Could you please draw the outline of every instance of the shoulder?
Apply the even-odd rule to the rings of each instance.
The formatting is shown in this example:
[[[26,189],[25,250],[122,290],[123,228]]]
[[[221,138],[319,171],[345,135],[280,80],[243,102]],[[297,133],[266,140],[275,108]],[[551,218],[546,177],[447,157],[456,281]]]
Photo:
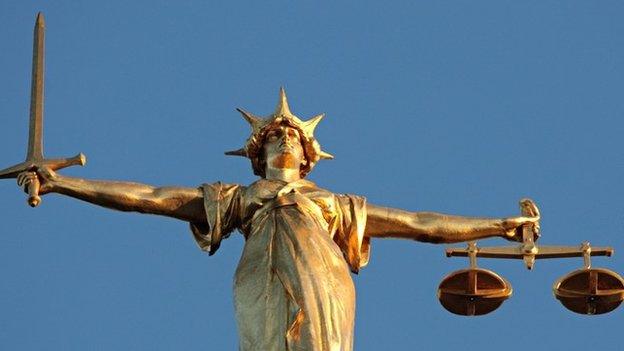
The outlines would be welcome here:
[[[244,186],[239,184],[231,183],[226,183],[219,181],[212,183],[204,183],[199,186],[199,189],[242,189],[246,187]]]
[[[208,199],[210,198],[215,199],[221,199],[234,196],[244,191],[245,187],[239,184],[225,183],[219,181],[212,183],[204,183],[197,188],[202,191],[204,198]]]

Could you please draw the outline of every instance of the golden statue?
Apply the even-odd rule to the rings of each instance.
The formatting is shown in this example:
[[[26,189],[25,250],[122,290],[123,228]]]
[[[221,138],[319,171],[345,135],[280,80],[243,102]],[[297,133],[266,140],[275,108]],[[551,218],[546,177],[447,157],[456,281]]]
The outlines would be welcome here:
[[[304,121],[291,113],[284,90],[280,90],[277,110],[266,118],[261,118],[239,109],[253,130],[242,149],[226,153],[249,158],[255,174],[262,178],[248,186],[222,183],[206,184],[196,187],[158,187],[128,182],[92,180],[62,176],[54,171],[69,165],[84,163],[84,156],[62,160],[45,160],[41,150],[41,125],[43,100],[43,19],[40,14],[35,29],[35,44],[29,152],[26,162],[0,172],[0,178],[17,177],[18,182],[30,195],[29,201],[34,207],[40,202],[39,194],[58,193],[112,209],[173,217],[189,223],[194,237],[200,247],[212,255],[218,250],[222,240],[236,229],[244,235],[246,242],[234,279],[235,305],[241,351],[352,351],[355,308],[355,293],[351,272],[356,273],[368,263],[371,238],[401,238],[434,243],[462,242],[490,237],[500,237],[510,240],[521,240],[521,226],[538,222],[539,214],[498,219],[471,218],[428,212],[412,212],[372,205],[360,196],[335,194],[319,187],[304,178],[320,159],[332,159],[331,155],[323,151],[314,136],[314,131],[323,114]]]
[[[332,157],[321,150],[313,132],[322,114],[304,122],[290,112],[283,88],[275,113],[264,120],[240,109],[253,130],[243,149],[227,153],[249,157],[254,171],[261,179],[247,186],[219,183],[202,185],[198,188],[170,187],[160,188],[134,183],[89,180],[62,176],[45,167],[18,175],[18,185],[27,187],[36,178],[40,183],[39,194],[59,193],[112,209],[162,215],[189,222],[194,238],[202,249],[214,255],[221,243],[233,230],[239,230],[247,239],[234,280],[235,304],[241,350],[308,350],[351,350],[355,309],[355,291],[350,272],[356,273],[368,263],[371,238],[389,237],[406,238],[424,242],[445,243],[460,242],[495,236],[516,239],[516,230],[524,224],[537,221],[539,217],[513,217],[505,219],[468,218],[427,212],[410,212],[367,204],[365,198],[349,195],[338,195],[319,187],[304,178],[319,160]]]

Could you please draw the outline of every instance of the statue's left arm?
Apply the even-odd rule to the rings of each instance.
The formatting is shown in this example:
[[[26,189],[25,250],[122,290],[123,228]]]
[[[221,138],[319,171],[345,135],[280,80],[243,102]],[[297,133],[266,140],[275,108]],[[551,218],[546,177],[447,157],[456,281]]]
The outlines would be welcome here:
[[[365,231],[365,236],[376,237],[403,238],[432,243],[453,243],[493,237],[501,237],[510,240],[519,240],[518,229],[524,224],[536,222],[540,217],[530,217],[486,218],[455,216],[432,212],[412,212],[368,204],[366,205],[367,217]]]

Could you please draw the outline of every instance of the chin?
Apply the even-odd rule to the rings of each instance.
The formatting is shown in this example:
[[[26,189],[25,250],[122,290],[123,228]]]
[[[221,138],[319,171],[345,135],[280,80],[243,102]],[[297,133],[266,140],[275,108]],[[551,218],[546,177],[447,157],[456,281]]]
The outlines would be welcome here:
[[[278,156],[271,161],[272,166],[278,168],[283,168],[296,169],[300,167],[301,161],[290,152],[283,152]]]

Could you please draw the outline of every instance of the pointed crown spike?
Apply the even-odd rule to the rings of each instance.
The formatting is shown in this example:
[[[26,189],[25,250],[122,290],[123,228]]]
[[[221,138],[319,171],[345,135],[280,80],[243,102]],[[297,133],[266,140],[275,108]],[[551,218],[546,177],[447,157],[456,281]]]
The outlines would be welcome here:
[[[325,114],[322,114],[315,116],[308,120],[304,122],[303,123],[302,128],[305,134],[309,136],[313,136],[314,135],[314,131],[319,122],[324,118]]]
[[[319,153],[320,160],[321,159],[334,159],[334,156],[326,152],[321,150]]]
[[[246,148],[241,148],[241,149],[229,151],[225,152],[225,155],[238,156],[247,157],[247,153],[245,149]]]
[[[278,104],[275,111],[275,116],[292,116],[287,99],[286,93],[284,88],[282,86],[280,89]]]
[[[253,130],[254,133],[258,131],[263,125],[265,121],[261,118],[254,115],[240,108],[235,109],[242,114],[241,115],[245,118],[245,119],[251,126]]]

